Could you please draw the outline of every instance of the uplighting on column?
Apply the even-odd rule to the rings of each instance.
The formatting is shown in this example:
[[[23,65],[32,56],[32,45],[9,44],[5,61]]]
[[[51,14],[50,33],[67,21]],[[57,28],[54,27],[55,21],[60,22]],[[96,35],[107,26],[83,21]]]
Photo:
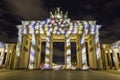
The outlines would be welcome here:
[[[95,31],[96,21],[89,21],[90,29],[90,34],[95,34]]]
[[[41,22],[39,23],[40,25],[40,34],[44,34],[43,25],[45,23]]]
[[[38,34],[39,33],[39,29],[40,27],[38,21],[35,26],[35,34]]]
[[[50,44],[51,36],[51,32],[50,31],[46,31],[46,37],[47,35],[46,40],[46,44],[45,57],[45,68],[48,69],[50,68]]]
[[[87,34],[89,29],[89,25],[87,21],[82,21],[83,24],[85,28],[85,34]]]
[[[30,50],[30,54],[29,65],[29,69],[33,69],[34,68],[35,60],[35,47],[36,43],[34,30],[34,26],[32,25],[30,25],[30,30],[31,28],[30,33],[32,36],[31,46]]]
[[[84,66],[87,66],[87,62],[86,51],[85,40],[84,42],[85,33],[82,34],[81,44],[82,56],[82,69],[83,69],[87,68]]]
[[[23,32],[21,33],[26,34],[27,34],[28,30],[28,26],[30,22],[28,21],[22,21],[22,24]]]
[[[66,54],[65,52],[66,60],[66,69],[70,69],[71,67],[71,51],[70,38],[70,33],[72,32],[67,31],[65,35],[65,46]]]
[[[16,54],[19,58],[20,56],[20,52],[22,40],[22,25],[17,25],[18,31],[18,40],[16,48]]]
[[[75,23],[74,22],[74,26],[72,34],[76,34],[78,29],[78,25]]]
[[[95,39],[96,49],[97,61],[101,56],[100,51],[101,53],[100,48],[99,35],[99,30],[101,27],[101,25],[96,25],[96,30]]]

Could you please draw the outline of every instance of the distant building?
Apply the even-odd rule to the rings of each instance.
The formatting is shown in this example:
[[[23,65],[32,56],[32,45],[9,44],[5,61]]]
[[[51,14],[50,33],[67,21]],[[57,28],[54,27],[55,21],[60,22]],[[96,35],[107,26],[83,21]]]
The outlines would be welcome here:
[[[69,69],[72,67],[71,60],[71,42],[75,42],[76,43],[76,47],[77,65],[76,67],[82,70],[84,65],[87,66],[92,69],[103,69],[101,53],[100,47],[99,36],[99,30],[101,27],[101,25],[97,25],[96,22],[97,21],[90,20],[92,21],[80,20],[72,21],[69,17],[68,19],[67,11],[64,15],[62,11],[60,11],[60,8],[56,8],[58,9],[55,12],[55,13],[50,12],[50,18],[48,18],[44,21],[22,21],[22,24],[17,26],[19,32],[18,33],[18,42],[16,46],[16,53],[14,65],[14,68],[23,68],[36,69],[40,68],[41,60],[41,44],[42,42],[46,42],[45,53],[45,65],[46,67],[51,69],[52,68],[53,50],[53,42],[64,42],[65,46],[64,45],[65,50],[64,55],[65,59],[64,63],[65,67],[65,69]]]
[[[102,50],[102,54],[103,68],[106,69],[119,69],[120,67],[120,41],[117,41],[117,42],[110,44],[102,44],[102,45],[101,48],[102,46],[101,52]]]
[[[2,42],[0,40],[0,67],[1,69],[3,62],[4,64],[4,56],[6,45]]]
[[[15,54],[16,52],[15,49],[16,51],[15,44],[8,44],[1,42],[0,43],[0,68],[13,68],[14,64]]]

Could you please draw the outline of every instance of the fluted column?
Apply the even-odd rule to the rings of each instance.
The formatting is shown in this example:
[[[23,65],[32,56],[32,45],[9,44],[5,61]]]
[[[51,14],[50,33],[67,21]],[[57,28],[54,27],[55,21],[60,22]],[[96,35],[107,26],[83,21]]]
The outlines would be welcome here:
[[[35,53],[36,47],[36,43],[35,30],[35,26],[36,22],[34,21],[33,20],[29,26],[29,34],[30,34],[32,38],[31,39],[31,43],[29,57],[29,61],[28,68],[31,69],[35,69],[35,57],[36,51]]]
[[[86,52],[85,39],[84,41],[85,36],[84,32],[82,35],[81,44],[81,48],[82,60],[82,69],[84,69],[84,66],[87,66],[87,61]]]
[[[64,53],[65,59],[65,67],[66,69],[70,69],[71,67],[71,44],[70,46],[71,42],[70,44],[70,38],[69,34],[66,33],[65,36],[65,55]]]
[[[96,25],[96,29],[95,40],[96,54],[97,60],[97,68],[99,69],[103,69],[102,59],[101,54],[100,46],[99,37],[99,30],[101,27],[101,25]]]
[[[41,45],[42,41],[39,35],[36,35],[36,49],[35,60],[36,68],[39,69],[40,68],[41,58],[41,47],[42,49]]]
[[[18,29],[18,40],[16,48],[16,52],[14,64],[14,68],[19,68],[20,60],[20,56],[22,44],[22,33],[23,29],[22,31],[22,25],[18,25],[17,27]]]
[[[76,50],[77,62],[77,67],[78,69],[82,69],[82,61],[81,48],[80,39],[80,35],[78,35],[76,41]]]
[[[113,58],[115,66],[116,71],[118,68],[119,70],[119,62],[117,54],[115,49],[113,49]]]
[[[28,68],[30,69],[34,69],[35,67],[35,47],[36,45],[35,34],[32,34],[32,38],[30,51],[29,63]]]
[[[47,69],[51,69],[52,67],[52,59],[53,51],[53,47],[52,36],[50,31],[49,31],[47,32],[46,33],[47,37],[46,38],[46,44],[45,57],[45,68]]]
[[[111,55],[112,51],[110,49],[108,52],[108,58],[109,62],[108,60],[110,68],[111,70],[112,68],[112,62]]]

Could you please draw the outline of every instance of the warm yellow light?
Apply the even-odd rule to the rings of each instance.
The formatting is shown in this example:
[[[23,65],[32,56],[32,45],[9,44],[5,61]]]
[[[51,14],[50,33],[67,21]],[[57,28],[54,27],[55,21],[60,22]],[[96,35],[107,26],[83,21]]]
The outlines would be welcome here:
[[[10,50],[9,52],[11,53],[13,51]]]
[[[112,50],[109,50],[110,53],[112,53]]]
[[[82,34],[82,31],[79,30],[78,34]]]
[[[105,52],[106,53],[108,53],[107,49]]]
[[[103,48],[107,47],[105,46],[107,45],[103,45]]]
[[[9,50],[5,49],[5,53],[6,52]]]

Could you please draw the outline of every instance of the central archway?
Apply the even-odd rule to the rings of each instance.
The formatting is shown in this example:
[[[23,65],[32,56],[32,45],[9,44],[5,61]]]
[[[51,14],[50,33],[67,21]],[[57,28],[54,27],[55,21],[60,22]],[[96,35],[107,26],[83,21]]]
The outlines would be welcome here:
[[[64,46],[64,42],[53,42],[53,64],[62,65],[66,64],[64,62],[64,50],[65,52]]]

